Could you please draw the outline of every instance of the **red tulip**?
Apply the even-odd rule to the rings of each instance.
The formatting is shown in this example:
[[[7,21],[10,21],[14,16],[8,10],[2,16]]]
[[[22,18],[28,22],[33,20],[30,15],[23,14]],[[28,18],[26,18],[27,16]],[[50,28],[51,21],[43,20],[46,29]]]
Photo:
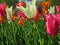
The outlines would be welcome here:
[[[35,21],[38,21],[40,19],[41,15],[41,12],[40,14],[37,10],[36,15],[34,18]]]
[[[16,4],[16,6],[22,6],[26,8],[26,3],[24,1],[20,1],[22,2]]]
[[[0,22],[3,22],[7,19],[6,14],[6,10],[4,9],[6,9],[4,5],[5,4],[0,4]]]
[[[6,14],[5,6],[2,4],[0,4],[0,12],[1,16],[5,16]]]
[[[56,16],[53,14],[48,14],[50,15],[46,15],[46,20],[47,20],[46,24],[48,36],[49,35],[53,37],[57,36],[58,32],[59,25],[57,19],[56,21]]]

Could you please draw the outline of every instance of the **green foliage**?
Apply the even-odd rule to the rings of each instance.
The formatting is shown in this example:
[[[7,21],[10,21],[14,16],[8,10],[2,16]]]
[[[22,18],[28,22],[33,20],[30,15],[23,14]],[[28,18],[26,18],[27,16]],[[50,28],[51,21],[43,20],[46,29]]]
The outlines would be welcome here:
[[[7,4],[7,5],[15,7],[17,2],[19,1],[17,0],[2,0],[4,1],[0,0],[0,3],[2,3],[6,2]]]
[[[7,22],[3,23],[5,24],[0,24],[0,45],[55,45],[59,44],[60,45],[58,42],[57,38],[52,38],[48,36],[46,32],[46,28],[45,21],[44,20],[40,20],[36,22],[34,20],[31,20],[27,21],[26,23],[26,20],[23,26],[20,26],[17,21],[13,21],[15,22],[12,21],[10,24]]]

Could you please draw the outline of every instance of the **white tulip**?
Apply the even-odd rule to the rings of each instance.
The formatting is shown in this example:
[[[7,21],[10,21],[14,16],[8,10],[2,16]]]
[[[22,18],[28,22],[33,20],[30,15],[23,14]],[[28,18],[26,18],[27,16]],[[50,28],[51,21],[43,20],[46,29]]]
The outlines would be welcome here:
[[[11,7],[6,9],[7,15],[8,22],[9,24],[12,20],[12,8],[14,7]]]
[[[51,5],[49,10],[48,8],[49,13],[55,13],[55,6],[52,7]]]
[[[36,15],[36,0],[32,0],[32,4],[26,3],[26,8],[22,7],[24,6],[16,7],[16,8],[24,12],[27,17],[30,18],[34,18]]]

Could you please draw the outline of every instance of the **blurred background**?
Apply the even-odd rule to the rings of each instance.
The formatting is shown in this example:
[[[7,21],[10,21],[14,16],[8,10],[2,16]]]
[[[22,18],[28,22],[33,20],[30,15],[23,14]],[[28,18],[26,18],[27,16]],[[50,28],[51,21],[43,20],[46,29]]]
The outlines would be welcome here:
[[[0,3],[2,3],[6,2],[8,4],[6,5],[13,6],[15,7],[15,4],[21,1],[19,0],[0,0]],[[52,4],[51,2],[51,5],[59,5],[60,4],[60,0],[51,0]],[[37,0],[37,3],[40,3],[42,1],[48,1],[46,0]],[[29,1],[27,2],[31,3],[31,0],[25,0],[23,1]]]

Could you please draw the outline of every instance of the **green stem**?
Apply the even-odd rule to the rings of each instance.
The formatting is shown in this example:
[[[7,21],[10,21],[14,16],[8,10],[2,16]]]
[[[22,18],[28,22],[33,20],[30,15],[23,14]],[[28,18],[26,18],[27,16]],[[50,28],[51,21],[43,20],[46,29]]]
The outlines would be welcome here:
[[[12,28],[14,40],[14,45],[17,45],[16,35],[15,37],[16,33],[17,28],[16,28],[14,23],[12,21]]]
[[[7,27],[8,23],[5,23],[5,25],[4,29],[6,29],[6,44],[9,45],[8,42],[8,28],[7,30],[8,25]]]
[[[52,41],[53,41],[52,45],[58,45],[58,43],[55,37],[54,39],[53,37]]]
[[[2,45],[3,45],[3,24],[1,24],[1,35],[2,39],[1,37],[2,41]]]

